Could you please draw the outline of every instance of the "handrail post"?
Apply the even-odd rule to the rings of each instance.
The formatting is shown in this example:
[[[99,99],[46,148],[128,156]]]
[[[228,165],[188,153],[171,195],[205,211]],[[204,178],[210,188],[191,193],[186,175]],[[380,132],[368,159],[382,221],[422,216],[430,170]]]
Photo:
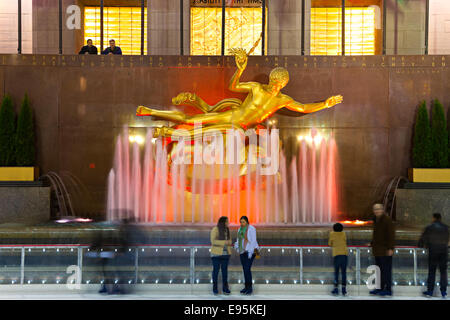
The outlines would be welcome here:
[[[80,284],[82,282],[83,264],[83,249],[82,247],[78,247],[77,254],[77,263],[79,270],[79,279],[78,277],[77,281],[78,279]]]
[[[359,287],[361,283],[361,274],[360,253],[360,248],[356,248],[356,283]]]
[[[196,248],[195,247],[191,247],[190,252],[190,283],[191,285],[194,284],[195,280],[195,252]]]
[[[138,251],[139,253],[139,249],[137,246],[135,249],[135,284],[139,283],[138,282],[138,262],[139,256]]]
[[[415,247],[413,250],[414,266],[414,285],[417,286],[417,250]]]
[[[300,248],[300,253],[299,251],[300,257],[299,255],[300,262],[299,260],[300,264],[300,275],[299,273],[300,277],[300,284],[303,284],[303,248]]]
[[[20,273],[21,271],[20,278],[20,284],[23,285],[24,283],[24,275],[25,257],[25,247],[22,247],[21,250],[21,262]]]

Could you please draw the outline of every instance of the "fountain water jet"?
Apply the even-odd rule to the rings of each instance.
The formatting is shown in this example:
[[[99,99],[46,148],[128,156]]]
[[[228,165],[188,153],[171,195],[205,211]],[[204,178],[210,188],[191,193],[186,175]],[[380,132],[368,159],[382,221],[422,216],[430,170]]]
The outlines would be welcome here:
[[[117,138],[114,165],[108,176],[107,220],[116,220],[124,218],[133,218],[143,223],[156,224],[214,224],[220,216],[227,215],[232,225],[238,224],[240,215],[247,215],[255,225],[287,225],[328,224],[336,220],[337,205],[336,146],[333,136],[318,138],[314,131],[312,135],[300,140],[298,152],[290,161],[289,166],[283,151],[279,153],[279,169],[275,175],[261,175],[264,167],[259,160],[255,165],[250,162],[251,157],[247,157],[247,171],[242,176],[238,162],[231,165],[221,163],[216,165],[217,177],[211,176],[211,165],[204,162],[200,165],[193,165],[190,171],[184,161],[168,163],[168,152],[165,140],[153,138],[152,130],[148,128],[144,145],[139,145],[136,140],[131,144],[128,128]],[[191,184],[187,183],[188,172],[191,173]]]

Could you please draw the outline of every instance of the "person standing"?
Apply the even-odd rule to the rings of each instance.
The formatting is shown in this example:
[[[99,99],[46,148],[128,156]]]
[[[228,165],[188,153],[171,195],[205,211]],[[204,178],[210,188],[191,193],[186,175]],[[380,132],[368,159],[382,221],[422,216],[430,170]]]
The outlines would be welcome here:
[[[212,230],[210,234],[211,244],[211,256],[213,267],[212,277],[213,283],[213,294],[216,295],[218,294],[218,278],[219,270],[222,269],[222,284],[223,282],[222,290],[225,295],[229,295],[230,293],[228,282],[228,265],[231,253],[231,248],[232,242],[228,225],[229,225],[228,217],[220,217],[217,224]]]
[[[243,268],[245,283],[245,288],[239,292],[245,295],[250,295],[253,293],[252,284],[252,280],[251,267],[256,255],[258,251],[259,246],[257,242],[256,231],[255,227],[249,224],[249,219],[245,216],[240,217],[240,227],[237,234],[237,239],[235,243],[235,249],[239,252],[240,256],[240,260]]]
[[[109,42],[110,46],[103,50],[102,55],[122,55],[122,53],[121,48],[115,45],[115,40],[113,39],[112,38]]]
[[[92,39],[88,39],[87,41],[87,45],[82,47],[79,53],[80,54],[93,54],[97,55],[98,54],[98,50],[96,46],[93,45],[93,43]]]
[[[418,245],[419,247],[428,248],[428,261],[429,267],[428,272],[427,291],[423,292],[424,296],[432,297],[434,292],[436,269],[439,265],[440,277],[440,288],[442,297],[445,298],[447,294],[447,266],[448,256],[449,234],[448,226],[441,222],[442,218],[440,213],[433,213],[432,223],[426,227],[419,241]]]
[[[339,291],[338,292],[339,278],[339,271],[341,271],[342,279],[342,295],[347,295],[346,286],[347,280],[346,275],[346,271],[348,259],[348,253],[346,235],[343,231],[343,225],[339,223],[333,224],[333,231],[330,232],[328,244],[332,248],[332,252],[334,263],[335,277],[334,284],[334,288],[331,294],[337,295]]]
[[[381,276],[381,288],[370,291],[370,294],[384,296],[392,296],[392,263],[395,238],[395,229],[391,218],[385,214],[384,206],[381,204],[375,204],[373,207],[373,211],[375,215],[373,234],[372,241],[370,245],[372,248],[372,253],[375,258],[376,265],[380,268]]]

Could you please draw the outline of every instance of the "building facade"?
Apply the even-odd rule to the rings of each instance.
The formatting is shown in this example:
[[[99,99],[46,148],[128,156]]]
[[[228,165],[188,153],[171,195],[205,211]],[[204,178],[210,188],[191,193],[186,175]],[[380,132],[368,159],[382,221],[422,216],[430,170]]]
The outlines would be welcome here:
[[[446,54],[450,53],[450,2],[443,0],[248,0],[226,0],[224,9],[220,0],[61,0],[61,9],[58,1],[35,0],[7,1],[1,0],[0,5],[0,53],[18,53],[19,30],[18,3],[21,2],[21,52],[37,54],[76,54],[89,38],[98,48],[107,47],[109,39],[114,38],[125,54],[174,55],[222,55],[222,41],[225,55],[228,49],[236,46],[250,49],[263,32],[263,20],[265,26],[263,39],[252,54],[279,55],[391,55]],[[222,22],[226,27],[222,33]],[[222,21],[223,10],[226,16]],[[266,8],[262,10],[263,2]]]

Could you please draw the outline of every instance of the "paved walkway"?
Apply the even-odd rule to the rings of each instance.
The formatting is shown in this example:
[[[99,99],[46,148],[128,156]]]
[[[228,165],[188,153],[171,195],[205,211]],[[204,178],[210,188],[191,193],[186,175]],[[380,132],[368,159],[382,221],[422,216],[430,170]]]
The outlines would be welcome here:
[[[37,292],[27,292],[4,292],[0,293],[0,300],[52,300],[380,300],[378,301],[390,300],[444,300],[439,297],[428,298],[419,296],[402,296],[384,297],[362,296],[350,296],[345,297],[339,296],[335,297],[330,295],[309,295],[305,294],[301,295],[255,295],[249,296],[233,295],[225,296],[221,295],[217,296],[207,295],[190,295],[188,294],[182,295],[146,293],[140,293],[117,295],[103,295],[95,293],[85,293]],[[450,301],[450,299],[445,300]]]

